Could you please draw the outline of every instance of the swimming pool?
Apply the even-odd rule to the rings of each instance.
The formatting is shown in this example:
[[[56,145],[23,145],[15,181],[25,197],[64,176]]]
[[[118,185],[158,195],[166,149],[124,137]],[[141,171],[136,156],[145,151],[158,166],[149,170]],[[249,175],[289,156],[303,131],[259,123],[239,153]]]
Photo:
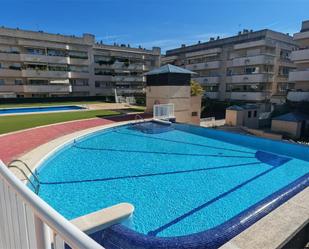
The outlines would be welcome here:
[[[139,125],[128,125],[100,131],[66,145],[46,160],[38,169],[41,183],[40,196],[69,220],[121,202],[130,202],[136,207],[133,216],[125,225],[116,225],[104,231],[103,245],[108,248],[216,248],[249,226],[307,186],[309,179],[309,160],[308,147],[258,138],[176,123],[170,126],[160,125],[152,122]]]
[[[85,109],[84,107],[78,106],[49,106],[47,107],[28,107],[16,108],[12,108],[0,109],[0,115],[15,114],[31,113],[46,112],[68,111],[72,110],[76,110]]]

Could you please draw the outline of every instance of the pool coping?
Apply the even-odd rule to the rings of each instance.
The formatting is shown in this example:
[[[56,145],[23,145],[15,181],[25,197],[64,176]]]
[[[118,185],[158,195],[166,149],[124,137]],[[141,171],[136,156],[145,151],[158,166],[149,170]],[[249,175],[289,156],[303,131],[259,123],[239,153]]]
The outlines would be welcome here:
[[[130,241],[134,240],[140,248],[165,248],[168,246],[175,248],[190,248],[205,248],[205,245],[210,248],[217,248],[220,246],[225,249],[265,248],[280,248],[304,226],[309,223],[309,208],[304,205],[305,202],[309,203],[309,188],[305,188],[308,184],[308,175],[303,177],[293,182],[291,189],[291,184],[269,196],[260,202],[250,207],[249,209],[256,208],[255,212],[251,212],[248,220],[248,210],[244,210],[242,213],[227,221],[229,223],[236,218],[238,219],[237,232],[234,225],[232,232],[229,225],[224,223],[212,229],[198,233],[184,236],[164,238],[150,236],[138,233],[122,225],[116,225],[108,229],[104,232],[106,237],[112,236],[121,239],[121,237],[127,237]],[[104,125],[72,133],[58,138],[40,146],[24,155],[19,158],[29,164],[32,170],[38,166],[51,155],[57,151],[62,147],[78,138],[84,137],[98,131],[128,124],[133,121],[122,122]],[[271,237],[265,236],[271,234]],[[242,218],[241,214],[245,215]]]

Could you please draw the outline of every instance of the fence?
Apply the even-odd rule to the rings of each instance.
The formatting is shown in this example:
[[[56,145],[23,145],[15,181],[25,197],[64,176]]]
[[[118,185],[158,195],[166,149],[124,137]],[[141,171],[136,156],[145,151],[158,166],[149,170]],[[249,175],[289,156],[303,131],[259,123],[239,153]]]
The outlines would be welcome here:
[[[104,249],[101,246],[72,224],[57,212],[39,197],[35,194],[26,186],[0,161],[0,248],[13,249],[17,248],[34,249],[64,249],[66,244],[73,249],[84,249],[88,248],[95,249]]]
[[[153,118],[156,119],[165,119],[174,118],[174,104],[158,104],[153,106]]]

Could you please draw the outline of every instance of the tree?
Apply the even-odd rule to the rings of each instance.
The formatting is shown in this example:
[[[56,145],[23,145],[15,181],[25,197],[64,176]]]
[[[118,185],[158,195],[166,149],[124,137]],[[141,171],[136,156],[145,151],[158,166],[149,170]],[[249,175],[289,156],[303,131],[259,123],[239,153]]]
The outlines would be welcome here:
[[[191,80],[191,96],[198,96],[203,95],[204,91],[204,90],[200,84],[196,81],[195,80]]]

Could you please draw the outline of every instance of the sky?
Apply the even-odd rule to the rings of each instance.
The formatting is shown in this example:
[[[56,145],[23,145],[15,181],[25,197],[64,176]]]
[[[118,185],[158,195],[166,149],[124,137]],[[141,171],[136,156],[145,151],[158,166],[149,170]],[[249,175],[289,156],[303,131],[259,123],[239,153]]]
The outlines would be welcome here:
[[[309,0],[52,0],[0,0],[0,26],[38,31],[40,30],[51,33],[58,33],[72,35],[81,35],[85,33],[95,34],[97,40],[107,44],[129,44],[134,47],[141,46],[147,48],[158,46],[164,51],[181,46],[181,44],[194,44],[200,41],[208,41],[210,37],[225,37],[235,35],[239,31],[245,29],[257,30],[266,28],[292,34],[299,31],[302,20],[309,20]]]

